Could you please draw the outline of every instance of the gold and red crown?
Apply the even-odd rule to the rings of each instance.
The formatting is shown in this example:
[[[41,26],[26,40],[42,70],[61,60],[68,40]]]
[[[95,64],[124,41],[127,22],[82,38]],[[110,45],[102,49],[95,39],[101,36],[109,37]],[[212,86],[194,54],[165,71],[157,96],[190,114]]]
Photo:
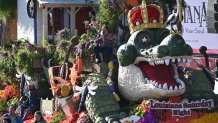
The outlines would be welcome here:
[[[138,30],[145,28],[162,28],[164,27],[163,18],[163,10],[158,6],[154,4],[147,5],[146,2],[146,0],[143,0],[141,5],[138,6],[133,8],[133,9],[128,12],[128,22],[130,30],[130,33],[132,33]]]

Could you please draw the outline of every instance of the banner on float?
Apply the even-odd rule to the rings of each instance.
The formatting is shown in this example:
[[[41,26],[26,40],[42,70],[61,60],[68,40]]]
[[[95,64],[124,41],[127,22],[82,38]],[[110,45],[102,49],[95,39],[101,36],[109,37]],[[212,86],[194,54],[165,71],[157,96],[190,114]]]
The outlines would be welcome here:
[[[183,36],[187,44],[188,44],[193,48],[194,52],[195,53],[199,53],[199,48],[202,46],[206,46],[208,50],[207,51],[208,54],[218,54],[218,33],[208,33],[206,23],[207,12],[207,8],[208,0],[186,0],[188,7],[184,9],[183,14]]]
[[[148,106],[151,109],[155,109],[162,110],[160,109],[167,110],[171,110],[172,112],[172,116],[176,116],[180,117],[191,116],[191,110],[196,109],[203,109],[212,110],[210,109],[214,108],[214,103],[213,99],[207,99],[209,100],[204,99],[200,99],[202,100],[187,102],[175,103],[162,101],[150,100],[150,102]]]

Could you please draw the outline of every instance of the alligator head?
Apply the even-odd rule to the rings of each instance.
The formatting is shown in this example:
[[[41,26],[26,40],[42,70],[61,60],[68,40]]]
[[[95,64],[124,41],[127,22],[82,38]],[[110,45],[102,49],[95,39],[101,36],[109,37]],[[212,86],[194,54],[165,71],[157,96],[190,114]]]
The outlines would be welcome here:
[[[192,58],[192,49],[189,45],[185,43],[184,39],[178,34],[169,34],[169,30],[162,28],[157,29],[144,29],[134,32],[129,39],[127,43],[122,45],[118,50],[117,54],[119,63],[119,69],[118,82],[119,90],[123,97],[131,101],[135,101],[148,98],[161,98],[180,95],[184,93],[186,89],[184,82],[179,78],[177,70],[176,65],[182,62],[191,62]]]

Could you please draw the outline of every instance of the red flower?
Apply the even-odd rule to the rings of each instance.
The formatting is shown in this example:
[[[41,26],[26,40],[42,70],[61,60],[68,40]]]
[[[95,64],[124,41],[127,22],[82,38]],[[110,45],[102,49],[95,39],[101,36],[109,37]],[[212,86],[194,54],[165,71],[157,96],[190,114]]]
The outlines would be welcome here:
[[[169,100],[169,102],[174,103],[178,103],[182,102],[182,100],[180,96],[173,96],[175,97],[170,97]]]
[[[1,98],[6,99],[4,100],[8,100],[10,98],[14,98],[19,96],[19,88],[14,85],[8,85],[10,86],[6,86],[4,90],[2,96],[1,94]]]

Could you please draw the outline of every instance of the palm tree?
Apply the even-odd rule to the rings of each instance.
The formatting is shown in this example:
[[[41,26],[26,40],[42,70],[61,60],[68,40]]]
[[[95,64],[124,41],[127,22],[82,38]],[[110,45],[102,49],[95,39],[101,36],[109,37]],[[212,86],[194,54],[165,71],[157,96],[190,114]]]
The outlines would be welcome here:
[[[17,28],[16,24],[17,10],[17,0],[0,0],[0,20],[2,21],[3,29],[2,27],[3,33],[2,31],[3,40],[7,41],[12,39],[15,38],[16,38],[16,32]]]

